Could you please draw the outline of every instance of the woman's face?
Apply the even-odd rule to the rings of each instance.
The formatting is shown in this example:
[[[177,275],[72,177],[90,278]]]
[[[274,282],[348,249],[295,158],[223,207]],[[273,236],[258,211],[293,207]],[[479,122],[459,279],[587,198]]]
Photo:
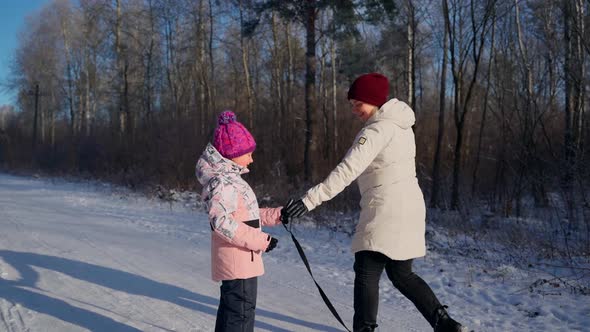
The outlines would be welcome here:
[[[349,101],[351,105],[351,109],[352,113],[358,117],[361,121],[365,122],[376,112],[378,108],[374,105],[368,104],[361,101],[358,101],[354,99],[350,99]]]
[[[243,167],[249,167],[247,166],[253,162],[253,160],[252,153],[249,153],[245,154],[235,158],[230,159],[237,164]]]

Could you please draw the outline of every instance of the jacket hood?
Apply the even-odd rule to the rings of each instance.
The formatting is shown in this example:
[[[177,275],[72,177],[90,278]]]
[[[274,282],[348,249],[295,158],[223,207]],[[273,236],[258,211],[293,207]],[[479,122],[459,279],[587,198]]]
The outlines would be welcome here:
[[[407,129],[413,126],[415,122],[415,116],[413,110],[405,103],[395,98],[386,102],[374,115],[367,123],[368,124],[378,121],[384,120],[388,120],[393,122],[399,127],[403,129]]]
[[[231,160],[225,158],[217,151],[213,145],[209,143],[206,147],[196,164],[196,176],[198,180],[202,185],[206,185],[211,179],[218,176],[231,174],[240,175],[248,172],[249,171],[246,167],[242,167]]]

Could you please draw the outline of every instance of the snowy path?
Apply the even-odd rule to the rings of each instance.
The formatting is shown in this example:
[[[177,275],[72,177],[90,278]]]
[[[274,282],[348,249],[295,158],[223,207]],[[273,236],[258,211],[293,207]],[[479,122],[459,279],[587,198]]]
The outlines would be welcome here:
[[[0,331],[209,331],[213,328],[218,296],[218,285],[210,280],[209,245],[209,231],[204,214],[180,208],[171,209],[166,205],[131,195],[120,195],[106,186],[70,183],[0,175]],[[256,326],[258,331],[342,331],[319,297],[284,230],[275,228],[272,232],[280,237],[279,248],[265,257],[266,273],[259,281],[259,295]],[[314,272],[349,326],[352,315],[352,272],[339,262],[340,269],[314,265]],[[428,327],[411,307],[401,309],[386,303],[380,309],[380,317],[395,317],[395,321],[381,321],[382,331],[427,331]],[[350,254],[345,252],[336,257],[352,264]]]
[[[0,332],[141,331],[213,331],[220,286],[210,280],[210,231],[205,214],[178,203],[170,205],[106,184],[20,177],[0,173]],[[509,258],[516,253],[498,251],[496,245],[471,239],[464,235],[449,237],[443,230],[431,229],[429,239],[430,250],[426,257],[415,261],[415,269],[430,285],[443,303],[448,304],[453,315],[476,331],[590,331],[590,297],[571,293],[562,283],[546,283],[544,288],[529,291],[530,285],[550,276],[535,268],[518,268]],[[266,274],[259,279],[256,331],[343,331],[324,305],[284,228],[264,228],[279,239],[279,246],[265,257]],[[349,327],[352,319],[353,263],[348,236],[307,225],[297,225],[295,232],[307,254],[316,277]],[[379,332],[428,332],[432,330],[411,304],[383,276],[381,281],[379,319]],[[465,247],[452,245],[461,241],[467,243]]]

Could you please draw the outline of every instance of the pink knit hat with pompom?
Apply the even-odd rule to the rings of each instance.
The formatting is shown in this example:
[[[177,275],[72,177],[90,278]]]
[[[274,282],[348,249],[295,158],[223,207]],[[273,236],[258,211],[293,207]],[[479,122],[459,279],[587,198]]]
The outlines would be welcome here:
[[[219,153],[224,157],[230,159],[235,158],[254,151],[256,147],[256,143],[253,137],[247,129],[242,124],[237,121],[235,113],[231,111],[223,111],[218,118],[218,125],[215,130],[213,144]]]

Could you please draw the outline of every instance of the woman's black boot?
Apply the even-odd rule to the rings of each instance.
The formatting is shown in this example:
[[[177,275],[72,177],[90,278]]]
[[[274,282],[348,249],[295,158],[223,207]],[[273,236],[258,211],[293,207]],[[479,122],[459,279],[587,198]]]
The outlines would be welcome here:
[[[446,310],[447,306],[442,306],[437,308],[435,312],[435,317],[434,332],[466,332],[467,328],[464,327],[459,323],[450,317]]]

